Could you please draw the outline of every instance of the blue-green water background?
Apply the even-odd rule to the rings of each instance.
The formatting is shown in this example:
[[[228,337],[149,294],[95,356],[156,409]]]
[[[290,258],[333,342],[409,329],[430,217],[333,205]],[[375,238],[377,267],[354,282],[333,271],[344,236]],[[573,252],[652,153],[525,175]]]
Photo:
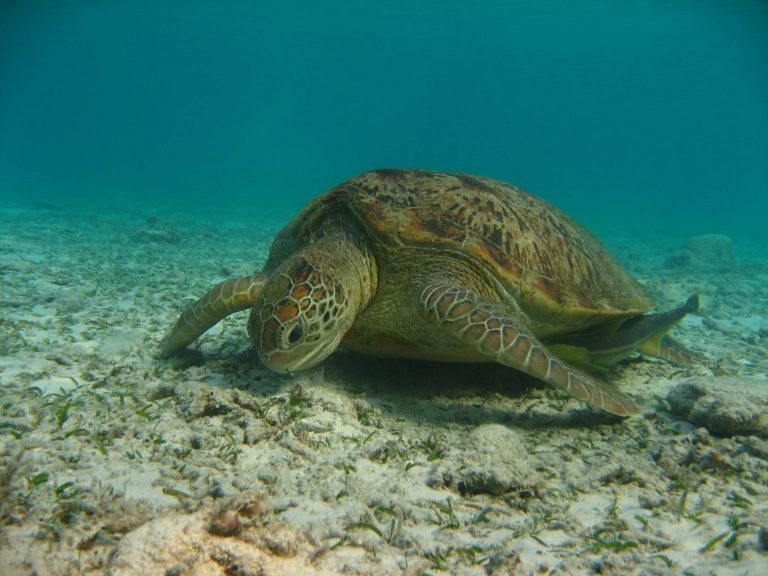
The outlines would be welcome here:
[[[6,0],[0,4],[0,200],[12,207],[48,200],[74,209],[87,206],[145,211],[209,210],[226,214],[256,213],[283,220],[314,196],[354,174],[377,167],[408,167],[477,173],[515,183],[560,206],[594,229],[623,228],[657,232],[763,234],[768,213],[768,2],[761,0],[321,1],[19,1]]]

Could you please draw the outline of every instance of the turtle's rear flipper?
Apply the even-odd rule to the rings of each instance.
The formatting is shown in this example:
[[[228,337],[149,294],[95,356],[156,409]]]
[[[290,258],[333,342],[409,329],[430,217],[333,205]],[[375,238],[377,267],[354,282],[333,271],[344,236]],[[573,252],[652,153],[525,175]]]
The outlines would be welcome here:
[[[699,299],[698,294],[693,294],[681,306],[665,312],[645,315],[630,319],[620,326],[603,350],[590,350],[590,354],[596,363],[610,363],[612,357],[618,359],[626,356],[635,351],[640,353],[670,361],[674,363],[685,364],[693,359],[693,355],[667,335],[668,331],[686,315],[697,311],[699,307]],[[609,362],[601,362],[601,356],[605,357]]]
[[[665,333],[659,337],[644,342],[637,350],[641,354],[661,359],[677,366],[689,366],[705,360],[701,355],[690,350],[684,345]]]
[[[690,363],[685,359],[693,359],[693,354],[686,351],[684,347],[665,335],[667,332],[687,314],[698,310],[699,302],[698,295],[694,294],[687,299],[685,303],[675,309],[659,313],[636,316],[620,322],[608,323],[588,333],[570,337],[566,337],[551,343],[551,349],[560,356],[581,366],[591,369],[601,369],[617,362],[637,352],[683,364]],[[570,358],[576,351],[582,351],[582,358]]]
[[[160,343],[161,356],[167,357],[181,350],[222,319],[231,314],[252,307],[262,290],[268,276],[261,274],[235,279],[231,279],[216,285],[204,296],[182,313],[172,331]]]

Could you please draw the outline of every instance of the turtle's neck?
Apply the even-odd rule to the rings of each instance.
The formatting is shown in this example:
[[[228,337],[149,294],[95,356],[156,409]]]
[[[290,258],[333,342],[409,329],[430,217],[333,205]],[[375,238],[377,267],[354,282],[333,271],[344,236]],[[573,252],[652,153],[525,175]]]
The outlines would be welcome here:
[[[378,268],[374,257],[369,248],[367,238],[356,229],[345,225],[328,225],[321,236],[311,239],[309,243],[297,252],[294,258],[303,258],[315,269],[319,271],[327,278],[331,278],[349,294],[358,313],[365,309],[375,294],[378,281]]]

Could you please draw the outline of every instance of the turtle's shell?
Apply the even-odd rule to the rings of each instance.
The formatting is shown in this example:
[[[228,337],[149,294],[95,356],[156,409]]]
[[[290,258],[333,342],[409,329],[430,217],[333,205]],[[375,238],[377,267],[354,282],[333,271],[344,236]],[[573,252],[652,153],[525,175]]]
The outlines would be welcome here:
[[[374,251],[377,242],[398,246],[423,247],[457,252],[474,259],[488,269],[525,310],[540,318],[558,316],[627,316],[644,312],[654,305],[644,293],[642,287],[621,268],[593,235],[552,205],[516,187],[487,178],[457,174],[410,170],[375,170],[346,181],[311,203],[280,235],[301,244],[300,237],[317,233],[330,213],[343,213],[346,209],[361,222],[369,235]]]

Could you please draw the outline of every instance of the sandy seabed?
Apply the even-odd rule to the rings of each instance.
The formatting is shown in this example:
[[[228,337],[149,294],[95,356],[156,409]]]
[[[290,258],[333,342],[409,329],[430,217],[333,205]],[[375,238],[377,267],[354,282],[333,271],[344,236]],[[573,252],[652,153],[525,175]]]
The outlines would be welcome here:
[[[157,344],[182,309],[221,279],[259,271],[278,226],[248,219],[228,224],[132,215],[72,213],[44,205],[40,209],[0,211],[0,572],[5,575],[181,575],[404,574],[610,574],[763,575],[768,567],[768,255],[755,244],[714,236],[696,238],[611,236],[603,241],[665,308],[681,303],[689,293],[700,292],[703,309],[675,329],[676,337],[701,355],[701,361],[687,370],[649,359],[632,359],[605,376],[643,405],[642,415],[623,420],[592,409],[500,365],[474,366],[370,359],[340,352],[313,370],[292,376],[278,376],[262,367],[246,336],[244,312],[228,318],[202,338],[197,353],[172,363],[156,358]]]

